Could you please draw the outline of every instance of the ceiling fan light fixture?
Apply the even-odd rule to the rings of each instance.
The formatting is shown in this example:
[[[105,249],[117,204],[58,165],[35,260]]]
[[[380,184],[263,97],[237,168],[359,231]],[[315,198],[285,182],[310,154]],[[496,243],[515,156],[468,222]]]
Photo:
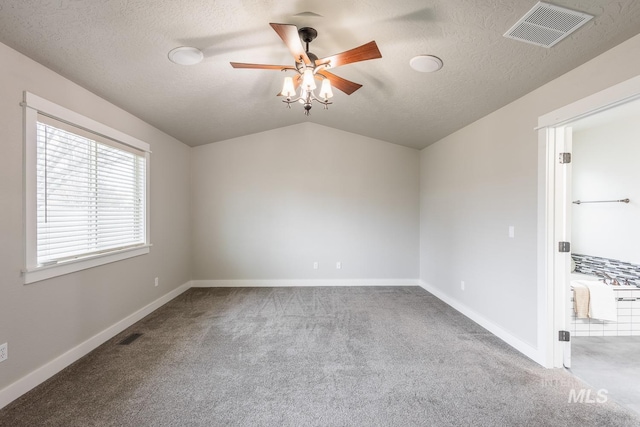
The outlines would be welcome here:
[[[173,49],[168,53],[168,57],[170,61],[176,64],[181,65],[194,65],[200,63],[204,57],[203,52],[198,49],[194,47],[182,46],[177,48]]]
[[[320,92],[319,94],[321,98],[328,99],[333,97],[333,94],[330,81],[328,79],[324,79],[322,82]]]
[[[302,83],[305,90],[315,90],[316,88],[315,79],[313,74],[313,70],[310,68],[308,68],[304,71],[303,76],[303,83]]]
[[[282,90],[278,95],[286,97],[282,100],[290,110],[292,104],[299,102],[304,106],[304,113],[308,116],[313,104],[319,102],[326,110],[332,102],[328,100],[333,97],[332,85],[349,96],[363,86],[338,76],[326,70],[330,67],[333,68],[343,65],[382,57],[375,41],[373,41],[341,53],[320,59],[309,50],[309,44],[317,37],[318,33],[314,28],[308,27],[298,28],[292,24],[269,23],[270,25],[286,45],[296,61],[294,66],[265,64],[259,64],[232,62],[229,64],[234,68],[242,68],[265,69],[285,71],[292,71],[297,74],[294,81],[290,78],[285,78]],[[314,91],[317,87],[315,82],[316,78],[322,80],[320,92],[317,97]],[[297,98],[295,94],[297,85],[301,86]]]
[[[281,94],[283,96],[288,97],[292,97],[296,94],[294,85],[292,77],[285,77],[283,87]]]
[[[410,61],[410,65],[413,70],[420,72],[435,72],[439,70],[443,67],[443,61],[439,58],[435,56],[431,55],[420,55],[413,57]]]

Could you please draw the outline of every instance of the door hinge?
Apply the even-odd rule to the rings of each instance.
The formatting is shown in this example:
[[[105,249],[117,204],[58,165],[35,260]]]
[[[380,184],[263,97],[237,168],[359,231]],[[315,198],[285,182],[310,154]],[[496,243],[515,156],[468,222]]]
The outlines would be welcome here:
[[[567,153],[560,153],[559,156],[559,163],[562,164],[566,164],[571,163],[571,153],[565,152]]]
[[[570,242],[566,242],[563,241],[559,242],[559,252],[563,253],[567,253],[570,252],[571,248],[570,246]]]
[[[569,342],[570,340],[570,333],[571,332],[562,330],[560,331],[559,332],[559,341],[564,342]]]

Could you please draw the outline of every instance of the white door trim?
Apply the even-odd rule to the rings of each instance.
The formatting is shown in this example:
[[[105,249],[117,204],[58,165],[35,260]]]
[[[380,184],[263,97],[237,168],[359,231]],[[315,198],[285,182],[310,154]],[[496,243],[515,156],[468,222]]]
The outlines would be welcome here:
[[[561,125],[554,128],[556,148],[554,159],[555,169],[555,196],[553,254],[554,262],[553,266],[554,284],[554,330],[570,331],[569,316],[571,253],[563,253],[559,251],[558,242],[571,242],[571,163],[560,163],[560,153],[567,153],[572,154],[572,131],[571,127]],[[560,364],[566,368],[570,368],[571,360],[571,342],[560,342],[554,337],[559,334],[551,334],[558,344],[557,351],[554,349],[554,363]]]
[[[538,183],[538,320],[538,343],[540,359],[546,368],[562,368],[564,346],[558,340],[558,332],[565,323],[565,317],[554,308],[557,302],[555,295],[565,288],[566,283],[562,279],[564,264],[555,262],[555,255],[559,239],[556,235],[557,226],[556,222],[561,219],[556,217],[558,210],[556,188],[556,151],[555,128],[584,117],[595,114],[636,99],[640,99],[640,75],[538,117],[538,124]]]
[[[635,99],[640,96],[640,75],[630,79],[565,106],[543,115],[539,117],[537,130],[544,130],[542,128],[553,127],[601,112]]]

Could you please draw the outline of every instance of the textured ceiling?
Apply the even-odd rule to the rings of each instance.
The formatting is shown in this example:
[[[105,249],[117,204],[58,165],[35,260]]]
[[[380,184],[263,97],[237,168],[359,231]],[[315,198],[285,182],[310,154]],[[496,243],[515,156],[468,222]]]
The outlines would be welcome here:
[[[535,4],[536,0],[408,0],[393,2],[386,0],[300,0],[287,2],[271,0],[1,0],[0,5],[0,41],[110,101],[191,146],[195,146],[308,121],[414,148],[423,148],[538,87],[640,32],[640,0],[555,0],[551,3],[595,15],[593,20],[550,50],[504,38],[503,34]],[[336,92],[333,105],[326,112],[317,104],[307,118],[298,104],[290,111],[275,95],[281,88],[283,75],[280,71],[233,69],[229,61],[292,65],[290,53],[268,23],[273,22],[316,27],[320,36],[311,44],[311,51],[320,57],[342,52],[375,39],[384,58],[338,67],[331,72],[365,86],[350,96]],[[178,66],[167,59],[168,51],[184,44],[202,49],[206,60],[195,66]],[[417,54],[433,54],[443,59],[445,68],[434,74],[415,73],[407,63]],[[293,16],[310,10],[323,17]]]

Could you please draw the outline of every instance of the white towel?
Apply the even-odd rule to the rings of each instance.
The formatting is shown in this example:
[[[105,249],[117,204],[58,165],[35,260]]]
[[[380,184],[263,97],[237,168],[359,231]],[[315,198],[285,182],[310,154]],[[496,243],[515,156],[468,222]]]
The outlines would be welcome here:
[[[617,321],[617,311],[616,300],[614,291],[610,286],[600,282],[590,281],[578,281],[589,288],[589,317],[591,318],[610,321]]]
[[[577,318],[589,318],[589,302],[590,292],[588,287],[581,283],[577,281],[572,281],[571,284],[574,294],[574,309]]]

